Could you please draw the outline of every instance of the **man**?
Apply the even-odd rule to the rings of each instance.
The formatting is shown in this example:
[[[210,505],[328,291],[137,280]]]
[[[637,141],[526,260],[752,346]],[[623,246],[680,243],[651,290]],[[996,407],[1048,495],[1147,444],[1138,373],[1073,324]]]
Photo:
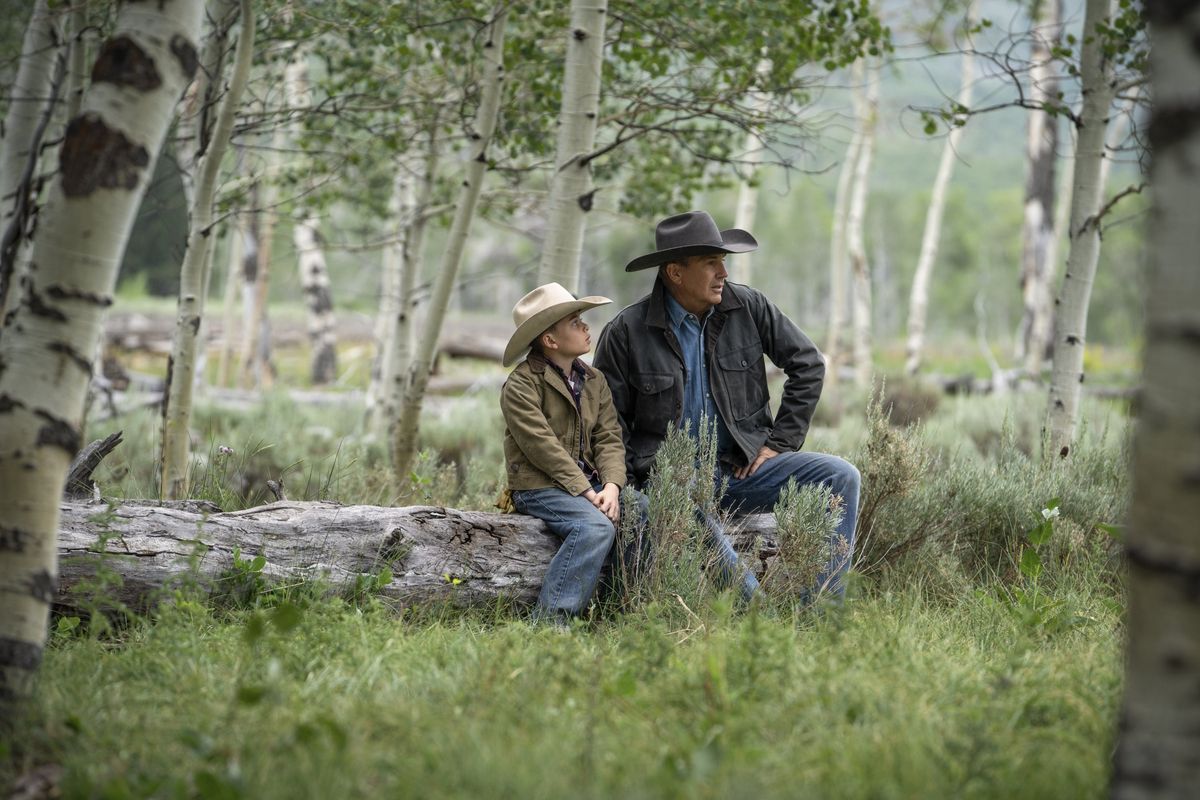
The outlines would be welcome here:
[[[625,443],[628,478],[640,486],[646,482],[656,454],[671,425],[685,427],[696,436],[702,417],[715,422],[718,458],[717,480],[729,479],[721,506],[739,513],[770,512],[790,478],[800,485],[825,485],[842,498],[843,516],[829,545],[829,556],[815,586],[841,596],[852,551],[861,478],[856,468],[839,457],[801,451],[825,376],[823,358],[811,340],[757,289],[727,281],[724,254],[753,251],[759,246],[752,235],[740,229],[720,230],[707,212],[693,211],[663,219],[656,228],[656,251],[631,260],[625,271],[659,268],[651,294],[621,311],[601,333],[594,362],[609,383]],[[741,571],[727,538],[714,519],[705,522],[724,571],[732,576]],[[772,419],[763,355],[787,374],[778,411]],[[741,578],[742,596],[753,594],[758,584],[748,570]]]

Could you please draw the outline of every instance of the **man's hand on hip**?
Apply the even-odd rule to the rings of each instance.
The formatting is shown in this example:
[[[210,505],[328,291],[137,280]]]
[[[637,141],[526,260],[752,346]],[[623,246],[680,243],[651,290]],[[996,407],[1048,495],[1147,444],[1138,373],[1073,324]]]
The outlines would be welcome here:
[[[752,462],[748,465],[734,471],[734,477],[739,480],[751,476],[757,471],[759,467],[769,459],[779,455],[779,452],[763,444]]]

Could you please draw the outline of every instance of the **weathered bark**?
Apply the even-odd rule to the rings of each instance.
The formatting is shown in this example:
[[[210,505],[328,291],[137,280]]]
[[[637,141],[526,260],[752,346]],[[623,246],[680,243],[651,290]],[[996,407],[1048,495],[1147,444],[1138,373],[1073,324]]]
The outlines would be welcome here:
[[[608,0],[571,0],[571,12],[567,43],[555,161],[556,170],[551,191],[545,241],[543,245],[538,276],[539,283],[557,282],[572,292],[578,292],[583,238],[587,215],[594,204],[590,160],[586,157],[593,149],[598,114]]]
[[[959,126],[951,129],[946,138],[927,213],[921,246],[910,296],[905,368],[908,375],[914,375],[920,369],[924,348],[930,285],[939,245],[947,191],[957,156],[959,143],[966,127]],[[974,59],[970,51],[972,47],[971,34],[978,12],[978,0],[973,0],[968,9],[964,22],[966,48],[963,53],[960,71],[960,88],[957,100],[957,106],[968,108],[972,101],[974,74]]]
[[[255,23],[250,0],[241,0],[241,26],[230,84],[221,104],[211,138],[201,161],[189,223],[189,234],[181,273],[176,324],[167,370],[167,401],[164,406],[160,458],[160,493],[163,498],[178,499],[187,495],[189,477],[190,433],[196,363],[211,260],[209,252],[213,241],[212,223],[216,184],[222,160],[229,144],[236,108],[248,79],[253,54]]]
[[[264,556],[263,576],[272,580],[318,579],[343,590],[354,587],[356,578],[392,569],[393,580],[380,588],[380,595],[412,603],[445,600],[466,604],[487,603],[502,596],[527,604],[535,599],[545,572],[561,542],[535,518],[517,514],[495,514],[426,506],[403,507],[343,506],[334,503],[282,501],[242,511],[221,513],[153,505],[121,504],[108,513],[104,504],[64,503],[59,536],[60,581],[57,604],[68,608],[78,602],[70,589],[105,567],[123,578],[112,597],[134,607],[145,607],[166,590],[184,582],[217,591],[233,565],[233,551],[238,548],[244,561]],[[761,573],[775,554],[773,516],[758,515],[745,518],[733,538],[737,549],[755,554],[748,561]]]
[[[1105,146],[1107,120],[1113,97],[1111,78],[1112,64],[1104,55],[1102,38],[1094,33],[1097,25],[1110,23],[1110,0],[1087,0],[1085,11],[1083,45],[1080,62],[1083,100],[1079,118],[1076,155],[1074,167],[1070,229],[1070,249],[1062,285],[1056,304],[1053,344],[1053,364],[1046,419],[1050,452],[1066,458],[1074,438],[1081,386],[1084,379],[1083,366],[1088,307],[1100,249],[1100,223],[1098,216],[1104,188],[1100,183]]]
[[[1056,273],[1055,204],[1058,117],[1043,110],[1032,110],[1027,117],[1025,199],[1022,232],[1022,249],[1019,278],[1023,301],[1023,313],[1015,343],[1015,357],[1031,375],[1039,375],[1052,332],[1053,314],[1051,285]],[[1028,95],[1030,103],[1043,107],[1059,102],[1057,65],[1052,51],[1061,39],[1061,0],[1037,0],[1033,14]]]
[[[1133,445],[1133,493],[1127,547],[1129,605],[1128,609],[1125,689],[1111,795],[1118,800],[1179,799],[1194,797],[1200,781],[1200,537],[1196,522],[1200,517],[1200,274],[1195,255],[1200,252],[1200,231],[1195,214],[1200,205],[1200,114],[1200,51],[1195,47],[1200,26],[1200,5],[1146,3],[1154,46],[1152,62],[1154,109],[1148,137],[1154,157],[1151,177],[1155,210],[1150,216],[1151,259],[1146,314],[1142,402]]]
[[[163,0],[153,3],[125,3],[118,13],[113,35],[100,51],[80,114],[68,126],[59,162],[34,241],[27,284],[0,348],[0,704],[25,695],[42,656],[49,609],[57,579],[56,535],[60,500],[69,463],[79,448],[84,403],[91,376],[91,357],[99,340],[103,310],[110,305],[118,267],[139,204],[179,98],[197,67],[196,45],[202,13],[202,0]]]
[[[407,481],[416,450],[420,410],[431,370],[437,342],[474,214],[487,165],[487,152],[497,123],[504,75],[503,45],[507,8],[500,6],[492,22],[483,49],[483,86],[474,135],[474,154],[469,163],[424,321],[422,333],[412,360],[403,403],[397,418],[392,422],[391,449],[393,477],[398,482]]]
[[[20,281],[24,271],[18,255],[23,252],[24,236],[32,210],[31,185],[37,161],[42,131],[51,109],[54,80],[60,45],[60,12],[49,10],[47,0],[36,0],[24,37],[16,79],[11,89],[8,110],[0,131],[0,232],[5,238],[0,252],[0,320],[19,302]]]
[[[852,317],[855,383],[860,387],[869,387],[873,373],[873,363],[871,349],[872,308],[871,303],[871,277],[866,255],[863,232],[877,117],[879,76],[868,71],[866,87],[858,111],[863,126],[859,152],[857,156],[847,219],[847,253],[853,281]]]

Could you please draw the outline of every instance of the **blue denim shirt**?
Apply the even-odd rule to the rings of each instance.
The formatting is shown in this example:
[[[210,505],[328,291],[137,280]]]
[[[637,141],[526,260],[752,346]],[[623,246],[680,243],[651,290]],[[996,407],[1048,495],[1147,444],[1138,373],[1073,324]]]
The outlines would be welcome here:
[[[665,292],[666,311],[683,356],[686,375],[683,398],[682,423],[694,438],[698,438],[701,418],[705,417],[716,422],[717,446],[718,453],[726,453],[732,448],[732,438],[724,421],[719,413],[711,392],[705,355],[704,328],[712,313],[711,307],[702,319],[684,309],[669,292]]]

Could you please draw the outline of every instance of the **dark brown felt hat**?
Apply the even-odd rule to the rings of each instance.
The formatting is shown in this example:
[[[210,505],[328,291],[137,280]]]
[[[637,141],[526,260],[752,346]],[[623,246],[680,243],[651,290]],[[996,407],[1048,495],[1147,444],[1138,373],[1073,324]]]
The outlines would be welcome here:
[[[720,230],[710,215],[703,211],[691,211],[663,219],[656,227],[656,251],[634,259],[626,265],[625,271],[630,272],[645,269],[687,257],[715,252],[732,253],[750,252],[757,249],[758,243],[749,232],[739,229]]]

